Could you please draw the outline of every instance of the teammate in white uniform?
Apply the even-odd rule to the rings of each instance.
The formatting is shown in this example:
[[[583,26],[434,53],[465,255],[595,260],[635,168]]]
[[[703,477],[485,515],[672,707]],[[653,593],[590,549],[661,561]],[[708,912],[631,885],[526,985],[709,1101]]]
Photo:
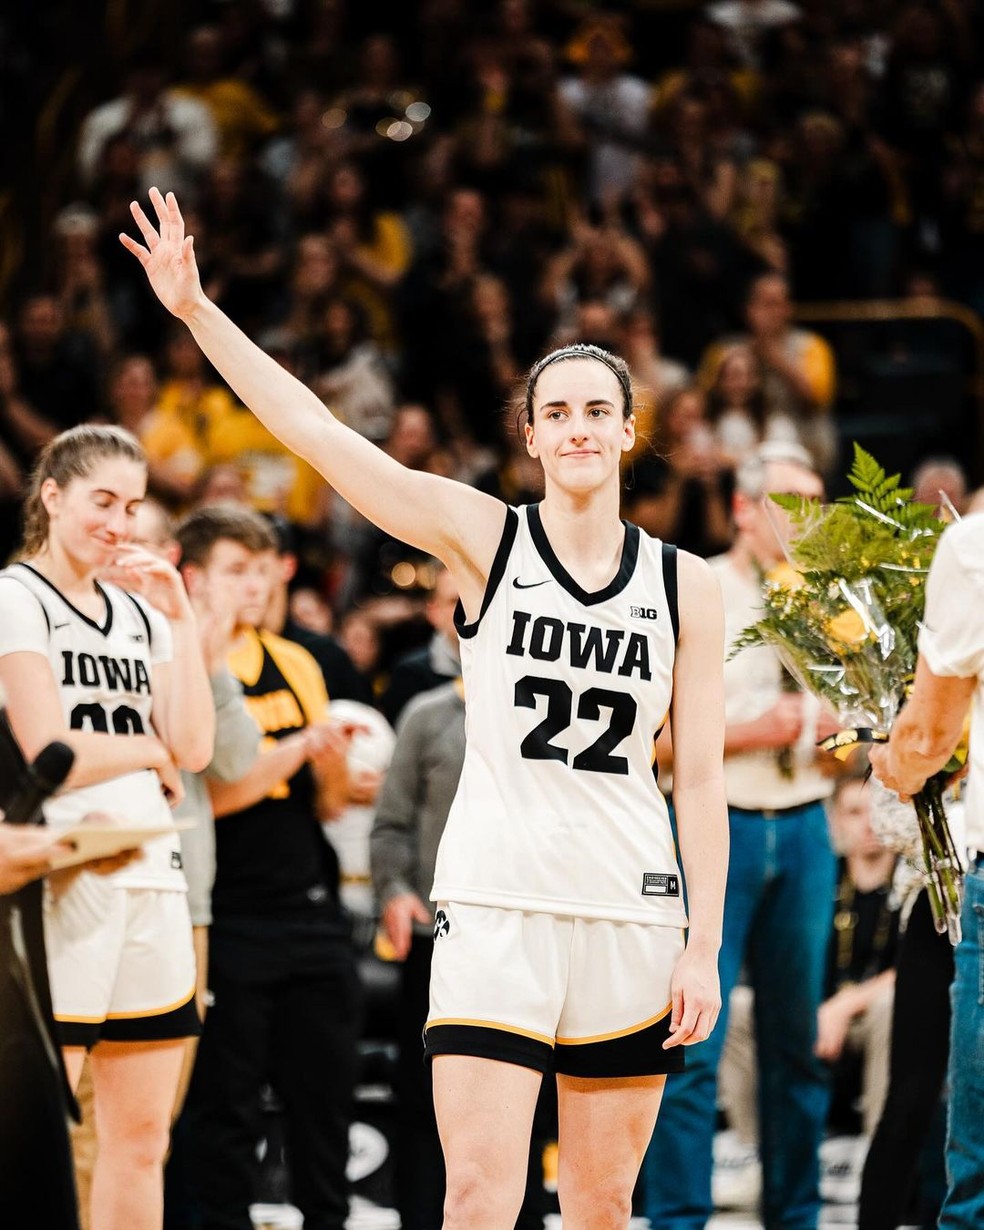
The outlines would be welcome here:
[[[330,415],[318,398],[261,351],[204,295],[176,200],[151,191],[158,229],[135,203],[132,210],[146,246],[122,235],[164,305],[187,324],[201,347],[243,401],[283,442],[318,468],[345,499],[384,530],[442,559],[458,584],[469,743],[461,785],[439,860],[435,893],[439,896],[428,1050],[433,1057],[435,1104],[447,1165],[446,1230],[495,1230],[513,1224],[522,1201],[531,1122],[542,1074],[556,1051],[560,1143],[559,1196],[566,1230],[628,1225],[635,1179],[654,1124],[667,1071],[677,1066],[678,1047],[706,1038],[720,1009],[716,963],[727,861],[727,827],[723,783],[723,615],[718,587],[703,561],[682,552],[678,560],[619,519],[620,459],[634,444],[631,391],[625,362],[594,347],[568,347],[539,361],[527,381],[526,447],[544,466],[546,496],[535,509],[511,510],[494,498],[451,480],[407,469]],[[691,920],[684,950],[680,879],[665,811],[652,774],[653,739],[670,708],[674,732],[674,794]],[[677,574],[679,635],[674,634],[673,584]]]
[[[45,820],[55,828],[69,827],[91,812],[109,813],[128,825],[156,827],[173,823],[165,791],[180,794],[179,768],[201,769],[210,759],[213,729],[211,697],[191,610],[179,576],[169,564],[126,542],[146,485],[146,461],[137,440],[117,428],[81,426],[64,433],[49,444],[39,459],[25,511],[25,540],[19,561],[0,573],[0,680],[7,691],[10,722],[29,758],[54,738],[71,745],[77,756],[64,791],[45,804]],[[152,1230],[162,1219],[161,1167],[186,1037],[199,1029],[194,1002],[194,956],[177,834],[149,840],[134,863],[106,878],[82,870],[50,876],[44,911],[53,1003],[70,1079],[77,1083],[86,1049],[90,1047],[100,1153],[93,1178],[92,1222],[109,1230]],[[126,589],[102,580],[112,574]]]

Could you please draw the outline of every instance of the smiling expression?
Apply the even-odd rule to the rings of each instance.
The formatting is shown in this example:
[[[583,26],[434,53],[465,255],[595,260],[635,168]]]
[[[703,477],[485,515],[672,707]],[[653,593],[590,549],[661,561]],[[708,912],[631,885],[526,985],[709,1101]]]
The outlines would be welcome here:
[[[618,378],[604,363],[590,358],[573,358],[560,361],[544,368],[537,381],[534,397],[534,422],[525,426],[527,448],[530,455],[539,459],[548,480],[570,490],[588,490],[612,479],[617,480],[621,455],[631,449],[635,439],[634,416],[623,418],[623,393]]]
[[[70,479],[63,488],[52,478],[46,479],[41,488],[41,496],[49,517],[49,537],[55,538],[63,551],[85,570],[99,570],[111,561],[117,548],[128,541],[133,533],[136,513],[146,491],[147,475],[145,467],[132,459],[121,457],[107,457],[95,461],[87,475]]]

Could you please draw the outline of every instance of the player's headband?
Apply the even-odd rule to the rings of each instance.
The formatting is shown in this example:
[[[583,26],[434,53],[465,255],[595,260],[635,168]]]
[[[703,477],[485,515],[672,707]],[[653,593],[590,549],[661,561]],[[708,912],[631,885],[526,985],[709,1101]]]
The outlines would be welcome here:
[[[573,343],[550,353],[538,362],[531,371],[527,382],[526,397],[526,410],[528,420],[532,421],[534,390],[539,377],[546,368],[554,363],[574,358],[590,358],[603,363],[617,378],[623,393],[624,405],[624,412],[627,418],[632,412],[632,397],[630,377],[627,367],[607,351],[600,347],[587,343]]]

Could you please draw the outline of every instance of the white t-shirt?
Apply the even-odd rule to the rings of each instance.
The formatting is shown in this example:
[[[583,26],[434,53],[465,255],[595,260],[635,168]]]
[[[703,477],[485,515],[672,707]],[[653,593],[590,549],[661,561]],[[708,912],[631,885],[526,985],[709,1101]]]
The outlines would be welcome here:
[[[928,577],[924,621],[919,640],[919,650],[934,675],[947,677],[977,677],[977,686],[973,695],[966,815],[966,842],[971,849],[984,850],[984,514],[974,514],[948,528],[940,540]]]
[[[724,766],[726,797],[730,806],[753,810],[786,808],[825,798],[832,792],[832,782],[815,767],[816,722],[821,705],[811,694],[803,694],[804,718],[802,733],[792,753],[792,776],[782,774],[776,748],[736,752],[725,755]],[[726,724],[745,723],[762,716],[778,702],[782,689],[782,668],[776,653],[766,645],[745,650],[725,662],[724,672]],[[727,554],[709,560],[721,586],[725,615],[725,642],[727,655],[740,634],[761,616],[761,587],[738,571]]]
[[[37,669],[50,668],[58,686],[64,720],[70,729],[127,735],[152,733],[152,672],[155,665],[172,660],[172,636],[167,619],[141,599],[105,582],[98,585],[106,601],[106,614],[101,624],[78,610],[55,586],[28,564],[18,563],[0,572],[0,656],[18,652],[36,653],[45,660]],[[151,827],[174,824],[157,772],[147,768],[54,795],[44,806],[45,819],[52,828],[70,828],[91,811],[110,813],[129,825]],[[117,887],[186,890],[177,833],[146,842],[141,857],[111,878]]]

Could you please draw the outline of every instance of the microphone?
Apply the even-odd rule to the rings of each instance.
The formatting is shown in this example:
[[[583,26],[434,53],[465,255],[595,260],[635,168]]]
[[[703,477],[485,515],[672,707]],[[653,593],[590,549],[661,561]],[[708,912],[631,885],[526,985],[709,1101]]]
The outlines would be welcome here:
[[[15,794],[5,807],[5,822],[12,824],[43,823],[41,808],[46,799],[56,792],[66,779],[74,763],[75,755],[73,749],[61,742],[55,741],[44,747],[30,765],[25,765],[18,782]]]

